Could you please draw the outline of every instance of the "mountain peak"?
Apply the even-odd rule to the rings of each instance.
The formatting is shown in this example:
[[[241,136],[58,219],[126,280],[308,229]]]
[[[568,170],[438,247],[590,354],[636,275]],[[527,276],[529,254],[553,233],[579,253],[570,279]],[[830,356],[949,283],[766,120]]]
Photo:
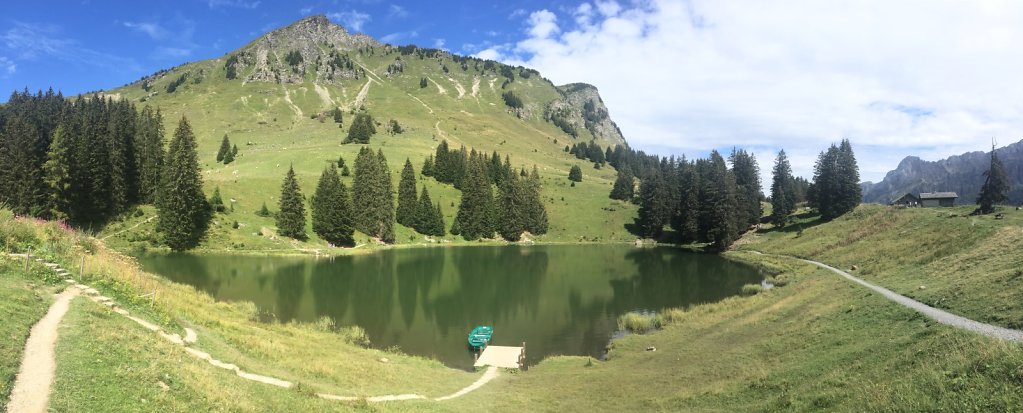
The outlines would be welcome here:
[[[354,64],[348,53],[365,48],[380,46],[380,42],[363,34],[352,34],[343,27],[330,21],[325,15],[316,15],[303,18],[287,26],[277,29],[265,34],[233,53],[225,65],[246,81],[260,81],[278,83],[302,83],[308,74],[314,76],[317,83],[336,83],[346,79],[358,79],[361,69]]]

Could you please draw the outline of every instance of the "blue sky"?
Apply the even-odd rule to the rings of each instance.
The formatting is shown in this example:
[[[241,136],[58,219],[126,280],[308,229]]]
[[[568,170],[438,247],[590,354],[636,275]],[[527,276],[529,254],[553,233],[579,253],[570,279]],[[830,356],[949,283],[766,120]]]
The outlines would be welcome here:
[[[120,86],[156,71],[186,62],[216,57],[240,47],[261,34],[311,14],[323,14],[352,31],[362,32],[387,42],[445,48],[461,54],[470,54],[487,45],[512,41],[523,34],[526,11],[560,7],[558,2],[455,2],[440,6],[432,2],[334,1],[284,2],[245,0],[199,0],[120,2],[87,0],[83,1],[26,1],[8,2],[0,22],[0,87],[5,99],[11,90],[27,87],[34,90],[51,86],[70,94]]]
[[[1023,52],[1023,2],[1015,0],[941,1],[858,0],[853,2],[807,0],[603,0],[413,2],[378,0],[272,2],[268,0],[198,0],[115,2],[88,1],[8,1],[0,18],[0,102],[13,90],[53,87],[69,94],[119,86],[156,71],[190,61],[221,56],[270,30],[311,14],[323,14],[348,28],[394,44],[413,44],[533,67],[557,84],[584,82],[598,86],[609,112],[633,147],[664,155],[705,156],[712,148],[727,153],[734,145],[754,152],[766,181],[778,149],[786,149],[795,174],[810,177],[816,155],[832,143],[848,137],[857,153],[862,180],[878,181],[909,154],[931,161],[968,151],[989,150],[992,137],[1003,145],[1023,139]]]

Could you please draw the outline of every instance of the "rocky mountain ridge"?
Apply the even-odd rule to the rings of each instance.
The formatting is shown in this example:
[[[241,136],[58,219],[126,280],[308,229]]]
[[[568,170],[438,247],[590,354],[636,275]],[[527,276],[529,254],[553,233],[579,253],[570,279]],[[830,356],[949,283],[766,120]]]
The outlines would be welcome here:
[[[926,161],[914,156],[908,156],[901,161],[897,168],[887,173],[884,179],[879,183],[866,182],[862,183],[864,202],[873,203],[888,203],[906,193],[918,194],[922,192],[956,192],[959,196],[957,204],[973,204],[984,181],[983,173],[990,167],[990,152],[976,151],[953,156],[937,161]],[[1016,204],[1023,202],[1023,140],[997,149],[996,153],[1006,168],[1010,179],[1009,203]]]

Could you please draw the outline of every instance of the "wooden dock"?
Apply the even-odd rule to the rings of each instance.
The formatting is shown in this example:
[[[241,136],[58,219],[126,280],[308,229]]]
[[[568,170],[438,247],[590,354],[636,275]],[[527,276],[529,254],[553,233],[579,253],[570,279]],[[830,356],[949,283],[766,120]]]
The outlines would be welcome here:
[[[522,347],[512,346],[495,346],[497,345],[486,346],[479,357],[474,364],[475,367],[491,366],[503,368],[518,369],[523,368],[525,364],[525,342]]]

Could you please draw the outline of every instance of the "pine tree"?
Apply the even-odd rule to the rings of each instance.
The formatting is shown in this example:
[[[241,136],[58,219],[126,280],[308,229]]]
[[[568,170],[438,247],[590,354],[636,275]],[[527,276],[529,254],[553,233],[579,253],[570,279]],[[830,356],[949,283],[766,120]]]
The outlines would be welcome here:
[[[359,113],[352,122],[348,132],[348,134],[343,143],[349,143],[368,144],[371,136],[376,133],[373,117],[365,113]]]
[[[419,195],[417,204],[414,224],[414,228],[417,232],[428,235],[433,235],[430,231],[433,222],[434,208],[427,189],[424,184],[421,194]]]
[[[224,161],[225,157],[231,151],[231,147],[229,139],[227,134],[225,134],[222,139],[222,141],[215,159],[218,163]]]
[[[838,217],[852,210],[859,204],[862,197],[859,181],[858,167],[851,146],[847,140],[842,140],[840,147],[832,144],[827,151],[820,154],[815,165],[813,182],[807,192],[808,204],[819,211],[823,220],[828,221]]]
[[[418,205],[415,177],[415,171],[409,159],[407,157],[401,176],[398,187],[397,208],[395,213],[396,221],[400,224],[410,227],[415,227],[416,210]]]
[[[381,149],[377,151],[377,161],[379,166],[377,179],[379,180],[382,193],[380,197],[378,213],[378,221],[379,235],[382,241],[386,243],[395,243],[395,238],[394,225],[395,221],[394,190],[391,174],[385,157]]]
[[[333,112],[333,118],[334,122],[338,124],[342,124],[343,122],[342,112],[340,108],[336,107]]]
[[[311,200],[312,220],[313,231],[321,238],[335,246],[349,246],[354,244],[354,231],[352,211],[347,188],[341,182],[336,168],[331,164],[322,173],[315,192]]]
[[[795,210],[795,201],[794,184],[790,165],[785,150],[780,150],[777,156],[773,172],[771,191],[772,214],[771,219],[776,226],[783,227],[787,222],[789,217]]]
[[[434,164],[432,155],[428,155],[424,160],[423,165],[421,169],[421,174],[424,176],[433,176],[433,172]]]
[[[43,183],[39,167],[40,161],[34,149],[38,139],[36,127],[20,116],[16,116],[8,120],[0,137],[0,203],[10,208],[15,214],[24,215],[38,215],[42,212],[45,199],[41,190]]]
[[[754,156],[742,149],[734,149],[729,159],[732,166],[732,172],[735,178],[737,207],[737,229],[742,232],[754,225],[758,224],[763,213],[760,201],[762,196],[758,165]]]
[[[1008,199],[1006,195],[1010,188],[1008,175],[1006,170],[996,153],[994,145],[992,145],[991,158],[989,169],[983,173],[985,180],[977,199],[976,202],[979,206],[975,212],[982,214],[988,214],[994,212],[994,205],[1005,201]]]
[[[667,186],[659,170],[652,170],[648,176],[641,180],[640,189],[640,207],[638,213],[637,223],[643,235],[650,238],[657,238],[661,235],[663,231],[665,211],[670,209],[667,202],[669,196]]]
[[[378,237],[384,242],[394,242],[394,199],[392,182],[386,159],[381,151],[375,155],[369,148],[363,147],[360,151],[355,162],[355,174],[353,186],[353,207],[356,229],[371,236]]]
[[[424,186],[420,196],[416,212],[416,222],[415,227],[416,231],[425,235],[438,236],[443,236],[445,232],[445,227],[439,203],[433,204],[429,195],[427,188]]]
[[[202,184],[195,139],[187,119],[182,117],[171,141],[161,178],[161,182],[156,201],[158,212],[157,230],[163,235],[164,242],[174,251],[186,250],[195,247],[205,235],[209,219],[209,206],[202,191]]]
[[[701,173],[700,210],[701,231],[705,236],[706,241],[711,242],[715,249],[723,251],[737,239],[739,231],[738,203],[736,197],[737,192],[734,175],[728,170],[725,161],[715,149],[704,164],[704,173]]]
[[[833,143],[826,151],[820,153],[815,164],[813,180],[808,190],[808,203],[812,209],[816,209],[824,220],[830,220],[840,215],[836,213],[835,204],[836,193],[839,186],[838,182],[837,169],[838,148]]]
[[[445,233],[445,225],[444,218],[440,203],[438,201],[435,205],[433,219],[431,224],[429,227],[429,235],[439,236],[443,236]]]
[[[672,226],[677,232],[680,241],[684,243],[697,242],[700,238],[699,226],[700,204],[700,176],[694,163],[683,160],[679,165],[678,178],[679,200],[673,213]]]
[[[541,182],[537,168],[535,164],[525,183],[525,194],[526,198],[525,205],[527,209],[526,216],[526,230],[535,235],[541,235],[547,233],[549,226],[548,218],[546,210],[541,198]],[[525,178],[524,169],[521,177]],[[508,175],[513,177],[513,174]]]
[[[231,150],[228,151],[225,155],[224,160],[224,164],[226,165],[232,163],[235,159],[237,155],[238,151],[238,146],[234,145]]]
[[[219,187],[215,187],[214,192],[208,202],[210,206],[211,212],[220,212],[222,213],[226,211],[226,208],[223,202],[219,189]]]
[[[48,216],[56,220],[65,221],[69,220],[72,209],[72,199],[71,152],[71,142],[72,137],[67,134],[65,128],[62,124],[55,131],[46,160],[43,166],[44,179],[46,186],[48,201]]]
[[[133,108],[127,100],[114,101],[108,100],[106,104],[109,122],[106,142],[108,146],[110,174],[109,189],[109,195],[110,209],[107,216],[115,215],[127,210],[129,205],[135,203],[138,197],[138,185],[137,181],[138,171],[135,152],[136,114]]]
[[[630,168],[620,168],[617,172],[617,176],[609,196],[612,199],[627,201],[629,201],[633,198],[634,192],[634,179]]]
[[[577,165],[573,165],[570,169],[568,176],[568,180],[575,182],[582,182],[582,173],[581,168]]]
[[[160,182],[160,176],[164,161],[164,128],[162,124],[162,116],[159,110],[155,112],[147,105],[141,112],[138,132],[140,136],[139,165],[139,198],[142,203],[151,203],[155,201],[157,189]]]
[[[266,205],[265,200],[262,204],[261,208],[256,212],[256,215],[262,217],[266,217],[270,216],[270,212]]]
[[[522,233],[526,229],[528,208],[525,184],[517,177],[513,175],[498,185],[498,194],[494,203],[497,219],[497,231],[506,241],[518,241]]]
[[[278,228],[278,232],[281,236],[285,236],[304,241],[307,237],[305,231],[305,213],[304,200],[292,166],[290,167],[283,182],[279,204],[279,210],[276,217],[276,224]]]
[[[354,163],[354,175],[352,191],[352,195],[355,229],[367,234],[372,235],[377,234],[374,210],[378,206],[377,197],[379,190],[375,187],[379,182],[375,179],[379,165],[372,151],[367,147],[362,147],[359,152]]]
[[[862,189],[859,182],[859,173],[857,163],[850,143],[848,139],[843,139],[839,146],[838,157],[836,163],[838,176],[840,177],[836,210],[838,216],[842,215],[855,209],[862,202]]]
[[[456,223],[463,238],[470,241],[485,237],[490,237],[494,234],[493,217],[493,195],[490,183],[482,157],[473,152],[469,158],[465,174],[462,180],[462,194],[458,212],[456,216]]]

